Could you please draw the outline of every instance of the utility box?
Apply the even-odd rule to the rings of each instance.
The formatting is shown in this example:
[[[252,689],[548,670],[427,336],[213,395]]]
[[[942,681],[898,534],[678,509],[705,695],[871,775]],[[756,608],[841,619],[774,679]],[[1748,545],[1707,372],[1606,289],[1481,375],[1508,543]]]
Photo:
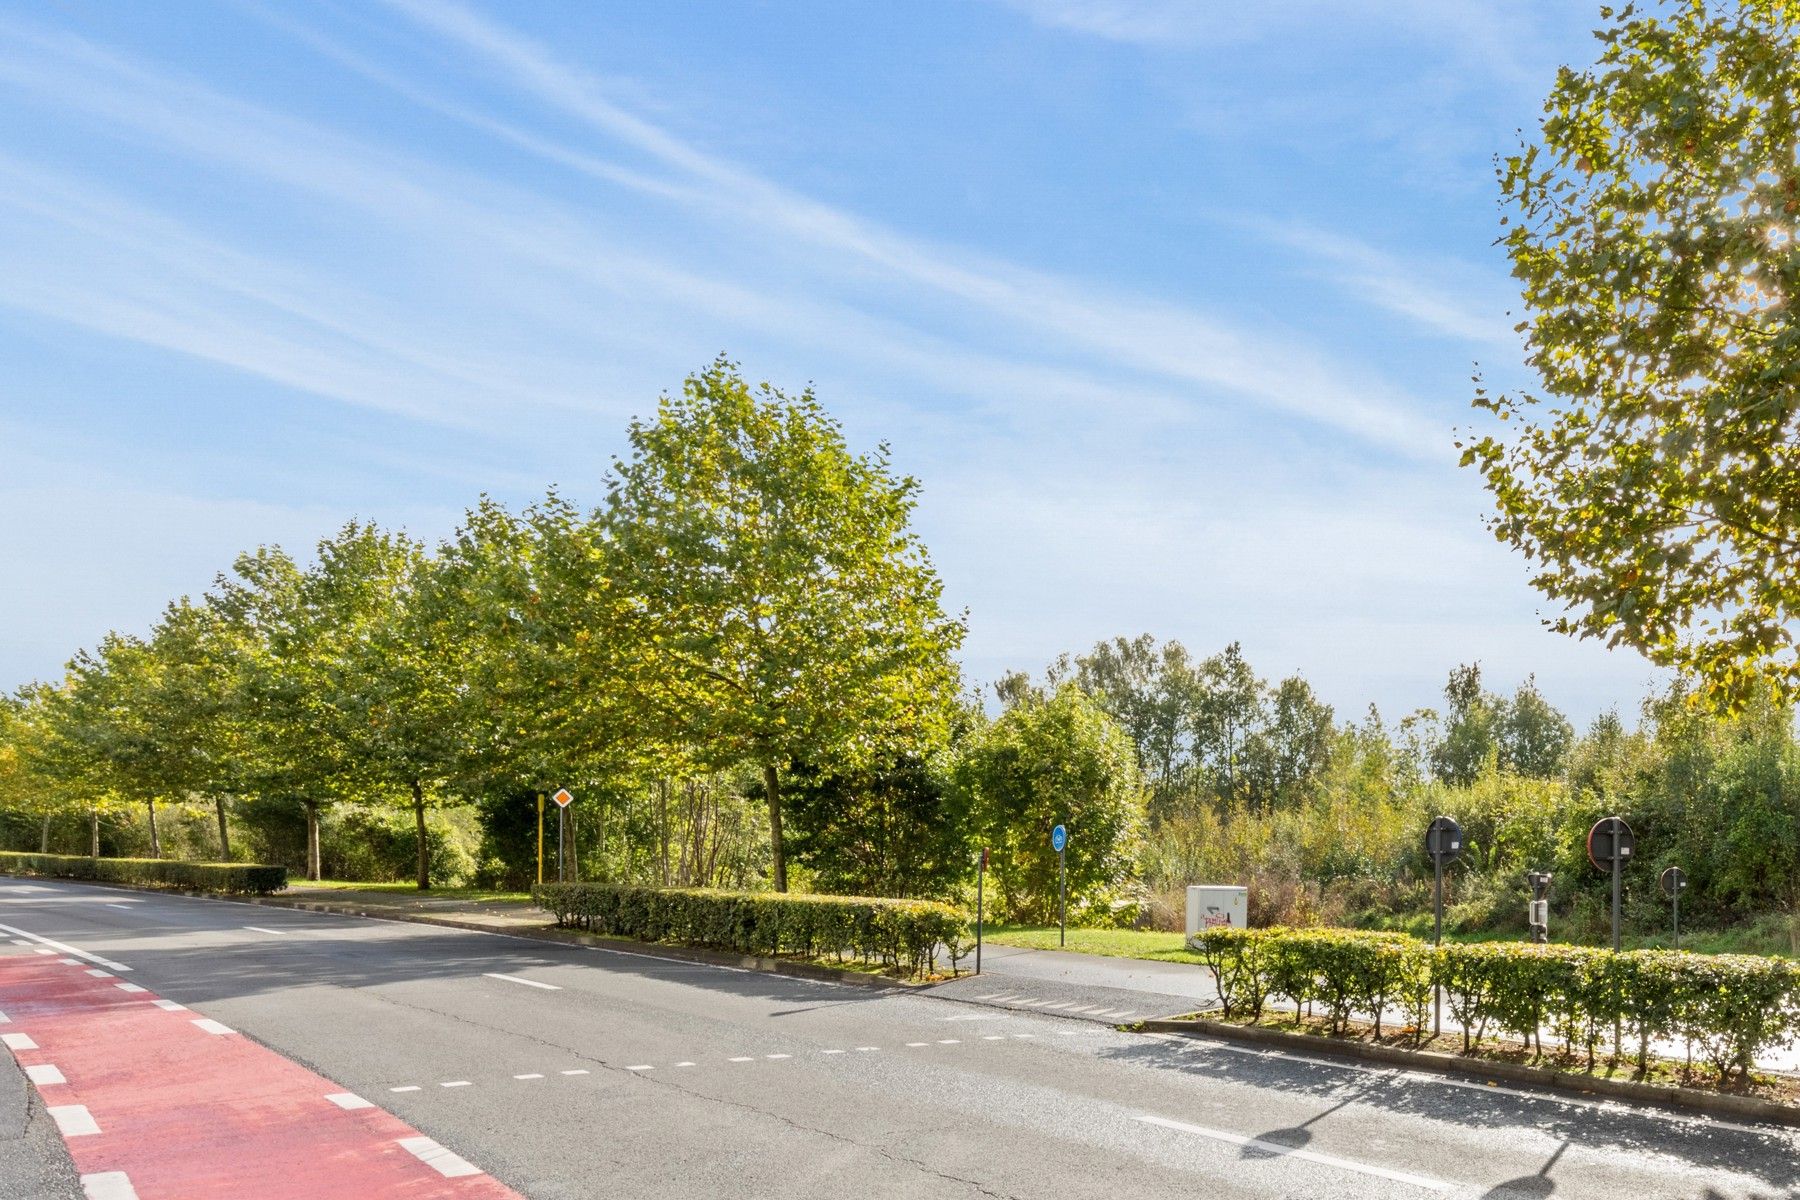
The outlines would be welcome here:
[[[1247,929],[1247,888],[1234,886],[1194,885],[1186,888],[1186,939],[1191,948],[1197,935],[1209,929],[1224,927]]]

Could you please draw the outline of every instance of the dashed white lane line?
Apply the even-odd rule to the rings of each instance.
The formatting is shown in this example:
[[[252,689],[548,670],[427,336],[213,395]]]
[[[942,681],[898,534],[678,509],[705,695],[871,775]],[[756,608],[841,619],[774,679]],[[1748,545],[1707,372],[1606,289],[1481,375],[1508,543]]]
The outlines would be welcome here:
[[[855,1048],[858,1052],[871,1052],[878,1051],[880,1047],[872,1046],[859,1046]]]
[[[86,1200],[140,1200],[126,1172],[105,1172],[93,1174],[81,1175],[80,1180]]]
[[[565,1076],[577,1076],[590,1074],[589,1069],[569,1069],[559,1072]]]
[[[479,1169],[430,1138],[421,1136],[399,1139],[398,1144],[440,1174],[451,1178],[478,1175],[482,1173]]]
[[[938,1039],[938,1044],[943,1045],[949,1045],[960,1044],[960,1039],[947,1038],[945,1039]]]
[[[83,960],[78,958],[70,957],[58,958],[58,963],[63,965],[80,966],[84,965]]]
[[[754,1058],[750,1056],[734,1056],[736,1057],[731,1057],[726,1061],[735,1062],[750,1062],[754,1061]]]
[[[373,1103],[353,1093],[327,1094],[324,1098],[343,1110],[357,1110],[375,1107]]]
[[[32,1050],[38,1048],[37,1044],[28,1034],[20,1033],[0,1034],[0,1044],[11,1050]]]
[[[541,1079],[545,1077],[542,1073],[526,1073],[524,1074],[517,1074],[512,1077],[516,1080]]]
[[[696,1063],[691,1061],[683,1061],[673,1064],[678,1068],[690,1068],[696,1066]]]
[[[43,954],[61,953],[122,973],[129,973],[131,968],[99,955],[83,951],[55,940],[43,937],[8,925],[0,924],[0,931],[29,941],[37,952]]]
[[[995,1035],[984,1035],[982,1040],[993,1041],[1001,1041],[1006,1040],[1006,1035],[1002,1034]]]
[[[1207,1128],[1149,1114],[1138,1114],[1133,1118],[1142,1123],[1191,1134],[1247,1149],[1252,1149],[1274,1157],[1289,1157],[1402,1183],[1430,1191],[1445,1192],[1452,1190],[1453,1185],[1446,1181],[1351,1160],[1226,1131]]]
[[[245,930],[277,936],[285,936],[287,931],[270,928],[253,926],[245,926]]]
[[[406,1085],[388,1088],[391,1093],[404,1093],[417,1092],[422,1090],[421,1086],[417,1085]]]
[[[446,1081],[439,1084],[440,1088],[459,1088],[472,1086],[471,1081],[456,1080],[454,1081]]]
[[[129,993],[142,993],[146,991],[145,987],[128,982],[119,982],[113,985],[120,990]]]
[[[104,906],[122,908],[131,908],[136,902],[106,902]]]
[[[66,1084],[67,1080],[58,1067],[53,1064],[39,1064],[25,1067],[26,1075],[30,1082],[41,1087]]]
[[[907,1048],[917,1048],[929,1046],[931,1044],[927,1042],[909,1042],[905,1044]]]
[[[484,977],[500,980],[544,990],[562,990],[559,985],[553,985],[513,975],[497,973],[484,973]]]
[[[1010,1036],[1017,1039],[1030,1039],[1035,1038],[1036,1035],[1031,1033],[1015,1033]]]
[[[195,1026],[204,1032],[214,1035],[228,1035],[234,1033],[232,1029],[217,1021],[209,1018],[201,1018],[191,1021]]]
[[[100,968],[88,968],[85,973],[89,976],[97,978],[114,978],[113,973]]]
[[[23,947],[30,947],[34,944],[22,938],[15,938],[11,939],[12,945]]]
[[[166,1011],[186,1011],[186,1007],[174,1001],[160,998],[152,1001],[155,1006]]]
[[[62,1106],[48,1106],[47,1111],[57,1126],[59,1131],[65,1138],[79,1136],[97,1135],[102,1131],[85,1105],[64,1105]]]
[[[788,1059],[793,1056],[785,1053],[766,1054],[763,1058],[770,1060]]]
[[[654,1069],[654,1065],[644,1064],[628,1066],[626,1069],[633,1071],[648,1071]]]
[[[837,1055],[847,1052],[840,1048],[835,1048],[833,1049],[825,1049],[820,1052],[826,1055]]]

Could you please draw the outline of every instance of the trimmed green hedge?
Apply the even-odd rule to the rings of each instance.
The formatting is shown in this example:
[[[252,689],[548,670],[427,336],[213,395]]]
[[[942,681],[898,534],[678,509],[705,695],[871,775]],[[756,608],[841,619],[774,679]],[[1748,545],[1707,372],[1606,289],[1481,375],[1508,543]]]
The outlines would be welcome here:
[[[0,873],[47,876],[115,883],[177,887],[202,891],[235,894],[269,894],[287,887],[286,867],[257,864],[203,863],[172,860],[111,858],[0,852]]]
[[[1638,1066],[1644,1068],[1652,1039],[1686,1038],[1722,1080],[1747,1077],[1759,1053],[1790,1044],[1800,1032],[1800,965],[1786,960],[1744,955],[1706,955],[1656,950],[1620,953],[1586,947],[1508,943],[1453,944],[1435,947],[1403,934],[1279,929],[1213,929],[1197,935],[1196,945],[1217,986],[1224,1016],[1259,1019],[1270,997],[1281,997],[1296,1007],[1321,1008],[1333,1031],[1341,1032],[1354,1015],[1380,1023],[1385,1010],[1400,1010],[1419,1041],[1427,1028],[1434,986],[1442,989],[1448,1016],[1463,1027],[1464,1050],[1469,1052],[1493,1031],[1508,1033],[1541,1051],[1545,1028],[1572,1050],[1584,1047],[1590,1067],[1601,1040],[1619,1029],[1621,1046],[1635,1041]]]
[[[854,958],[915,977],[933,972],[940,952],[949,956],[953,971],[972,946],[969,920],[952,907],[929,901],[660,888],[593,883],[542,884],[532,890],[535,902],[555,915],[559,926],[575,926],[602,934],[770,956]]]

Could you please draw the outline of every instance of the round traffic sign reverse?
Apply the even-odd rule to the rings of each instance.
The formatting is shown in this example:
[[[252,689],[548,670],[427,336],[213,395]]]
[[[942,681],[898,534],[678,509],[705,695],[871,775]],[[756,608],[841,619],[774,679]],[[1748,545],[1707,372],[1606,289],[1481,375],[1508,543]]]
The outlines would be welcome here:
[[[1686,874],[1679,866],[1670,866],[1663,871],[1659,877],[1659,884],[1664,897],[1672,898],[1687,886]]]
[[[1425,835],[1425,848],[1427,856],[1435,862],[1447,864],[1456,860],[1462,855],[1464,846],[1463,832],[1458,822],[1447,816],[1438,816],[1429,825]]]
[[[1621,866],[1631,861],[1635,847],[1635,835],[1627,823],[1620,817],[1610,816],[1596,822],[1590,830],[1587,840],[1588,857],[1595,868],[1604,871],[1610,870],[1616,858]]]
[[[1051,830],[1051,844],[1054,851],[1061,853],[1065,848],[1067,841],[1067,830],[1062,824],[1058,824]]]

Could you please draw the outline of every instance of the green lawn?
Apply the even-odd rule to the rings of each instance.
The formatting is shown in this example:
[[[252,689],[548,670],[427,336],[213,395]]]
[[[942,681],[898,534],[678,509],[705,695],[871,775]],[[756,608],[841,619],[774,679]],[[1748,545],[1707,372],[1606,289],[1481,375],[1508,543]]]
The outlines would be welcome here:
[[[340,880],[312,880],[296,879],[290,881],[290,891],[302,889],[325,889],[379,893],[435,899],[450,899],[476,901],[504,901],[527,902],[531,899],[529,892],[497,890],[476,888],[435,888],[421,892],[413,882],[375,882]]]
[[[1183,933],[1128,929],[1070,928],[1067,933],[1066,950],[1105,956],[1200,964],[1200,956],[1185,947]],[[1059,949],[1058,928],[1054,926],[988,924],[984,931],[984,939],[995,944],[1035,949]]]

